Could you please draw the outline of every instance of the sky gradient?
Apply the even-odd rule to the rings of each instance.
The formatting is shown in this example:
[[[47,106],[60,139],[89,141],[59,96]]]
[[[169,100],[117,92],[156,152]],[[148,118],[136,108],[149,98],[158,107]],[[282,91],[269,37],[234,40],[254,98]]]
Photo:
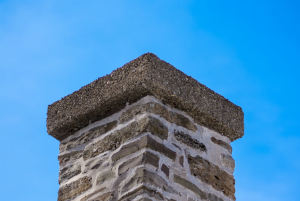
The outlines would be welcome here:
[[[46,125],[46,114],[48,105],[77,90],[81,87],[125,64],[146,52],[151,52],[241,107],[245,114],[245,137],[232,143],[233,156],[236,161],[235,177],[236,181],[236,196],[238,201],[299,201],[300,159],[299,107],[300,43],[300,15],[298,2],[286,0],[219,1],[209,0],[196,1],[154,0],[147,1],[135,0],[87,1],[69,0],[61,1],[0,0],[0,164],[0,201],[52,201],[57,199],[59,166],[57,158],[59,142],[47,134]]]

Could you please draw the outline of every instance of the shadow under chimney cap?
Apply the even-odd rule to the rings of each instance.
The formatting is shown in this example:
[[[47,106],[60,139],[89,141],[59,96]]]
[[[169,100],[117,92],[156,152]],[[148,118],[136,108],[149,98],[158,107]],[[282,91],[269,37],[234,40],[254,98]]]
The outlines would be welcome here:
[[[166,104],[185,112],[193,118],[195,122],[210,129],[214,130],[222,135],[226,136],[232,141],[242,137],[244,134],[244,115],[241,108],[208,88],[191,77],[185,74],[168,63],[159,59],[154,53],[146,53],[115,70],[110,74],[100,78],[85,86],[71,94],[49,105],[47,113],[47,130],[49,134],[60,141],[73,134],[78,130],[86,126],[90,123],[100,120],[117,112],[124,108],[127,102],[132,103],[148,95],[152,95]]]

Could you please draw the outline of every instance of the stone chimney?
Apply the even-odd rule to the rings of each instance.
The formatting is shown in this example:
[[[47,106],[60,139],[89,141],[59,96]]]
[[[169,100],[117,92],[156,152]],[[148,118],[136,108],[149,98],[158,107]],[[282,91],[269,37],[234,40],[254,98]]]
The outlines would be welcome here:
[[[233,176],[235,165],[232,155],[231,142],[243,136],[244,132],[243,113],[242,109],[189,76],[180,71],[151,53],[147,53],[117,69],[110,74],[100,78],[49,106],[47,114],[47,129],[49,134],[60,141],[60,152],[58,158],[60,163],[58,201],[106,201],[110,200],[121,201],[196,201],[200,200],[215,201],[230,201],[235,200],[235,180]]]

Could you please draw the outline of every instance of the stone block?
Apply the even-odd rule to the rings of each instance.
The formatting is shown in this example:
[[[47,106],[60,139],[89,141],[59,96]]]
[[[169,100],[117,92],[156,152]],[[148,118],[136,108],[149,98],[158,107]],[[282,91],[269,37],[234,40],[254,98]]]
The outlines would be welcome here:
[[[107,193],[103,193],[103,194],[96,197],[92,199],[88,200],[89,201],[115,201],[116,199],[115,194],[112,192],[105,192]]]
[[[177,140],[187,145],[188,146],[203,152],[207,150],[205,145],[202,143],[201,143],[197,140],[193,138],[189,135],[182,132],[175,131],[174,135],[176,139]]]
[[[121,123],[129,120],[135,117],[136,115],[146,113],[152,113],[158,115],[166,120],[171,123],[173,123],[179,126],[181,126],[194,132],[198,129],[197,128],[189,119],[182,115],[178,113],[170,111],[166,108],[160,104],[154,102],[150,102],[143,105],[139,105],[135,106],[122,114],[120,118]]]
[[[147,151],[138,156],[128,160],[121,164],[118,169],[118,174],[120,175],[126,172],[130,169],[135,167],[139,165],[146,164],[150,164],[155,167],[158,168],[159,164],[159,157],[156,155],[152,153]]]
[[[177,159],[176,158],[176,152],[175,152],[168,148],[164,145],[163,144],[158,142],[154,139],[148,135],[146,135],[135,141],[125,145],[123,145],[119,151],[112,155],[112,160],[113,162],[118,160],[119,159],[128,155],[134,153],[139,150],[144,148],[148,148],[161,153],[162,154],[168,157],[173,160]]]
[[[92,193],[89,194],[80,199],[80,201],[91,201],[88,199],[95,195],[101,192],[107,188],[105,187],[103,188],[101,188],[97,190]]]
[[[166,177],[169,178],[169,170],[168,166],[167,166],[164,164],[162,164],[161,169],[161,171],[165,173]]]
[[[221,156],[222,165],[224,165],[224,166],[229,168],[232,169],[233,172],[235,167],[235,162],[233,158],[229,155],[223,154],[221,154],[220,158]]]
[[[74,138],[69,141],[65,143],[61,143],[60,148],[60,152],[76,147],[76,146],[84,144],[92,140],[93,139],[98,137],[106,133],[116,127],[117,123],[117,121],[113,121],[106,124],[99,126],[93,128],[79,137],[78,138]]]
[[[88,177],[83,177],[69,184],[67,184],[61,187],[60,188],[58,192],[58,201],[65,201],[73,198],[84,192],[92,187],[91,181],[92,179]]]
[[[214,137],[212,137],[211,140],[212,142],[226,149],[231,153],[232,153],[232,149],[231,145],[221,140],[219,140]]]
[[[217,166],[199,156],[193,157],[189,155],[188,158],[188,162],[190,166],[190,170],[192,175],[193,175],[203,182],[204,182],[212,186],[215,190],[223,192],[224,194],[225,195],[231,199],[235,200],[235,195],[234,197],[235,189],[235,181],[232,175],[221,169]]]
[[[67,180],[81,173],[81,167],[80,163],[76,163],[76,164],[68,166],[60,170],[59,175],[59,185],[62,181]]]
[[[75,152],[71,152],[63,155],[58,156],[59,164],[60,165],[61,165],[69,161],[80,158],[81,156],[82,158],[83,151],[73,151]]]
[[[242,109],[232,103],[222,96],[214,92],[191,77],[186,75],[182,72],[166,62],[161,60],[155,55],[151,53],[147,53],[132,61],[126,64],[121,68],[114,71],[109,75],[102,77],[87,85],[70,95],[65,97],[61,100],[49,105],[47,113],[47,129],[48,133],[57,139],[62,140],[84,127],[90,123],[95,122],[107,117],[124,108],[127,102],[132,103],[148,95],[152,95],[166,104],[185,112],[190,116],[199,124],[217,131],[217,132],[229,137],[232,141],[243,136],[244,132],[244,115]]]
[[[164,199],[163,195],[154,189],[152,189],[144,185],[143,185],[139,187],[130,192],[127,193],[120,198],[119,201],[131,201],[138,196],[143,194],[147,194],[150,197],[158,201],[164,201]],[[144,199],[144,201],[151,200],[147,198],[141,198],[139,201],[142,201]]]
[[[174,174],[174,182],[175,182],[184,187],[192,191],[193,192],[202,199],[207,199],[207,197],[205,193],[201,190],[194,184],[187,180],[179,176]]]
[[[104,182],[112,179],[116,177],[115,172],[114,172],[111,170],[104,170],[102,171],[101,171],[97,177],[96,183],[97,185],[100,184],[104,183]]]
[[[83,155],[83,159],[86,160],[89,158],[96,156],[106,151],[112,151],[116,149],[122,144],[127,141],[134,138],[135,137],[146,132],[149,132],[161,138],[162,139],[167,139],[168,135],[168,131],[167,127],[162,124],[158,119],[151,117],[146,117],[130,124],[124,128],[113,133],[100,140],[97,142],[90,145],[85,148]]]
[[[121,192],[122,194],[127,192],[137,186],[141,184],[147,184],[151,186],[154,186],[170,193],[177,194],[178,194],[178,192],[170,186],[168,184],[163,178],[156,173],[151,172],[147,170],[144,168],[137,168],[134,174],[129,180],[125,182],[124,186],[122,188]]]

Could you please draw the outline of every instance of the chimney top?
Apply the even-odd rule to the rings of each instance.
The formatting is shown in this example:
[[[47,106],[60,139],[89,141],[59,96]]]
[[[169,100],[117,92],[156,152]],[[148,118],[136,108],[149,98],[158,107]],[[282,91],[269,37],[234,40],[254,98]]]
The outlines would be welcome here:
[[[233,141],[244,136],[244,115],[242,109],[225,98],[208,88],[191,77],[185,74],[168,63],[159,59],[154,53],[146,53],[126,64],[122,67],[115,70],[110,74],[102,77],[85,86],[71,94],[49,105],[47,113],[47,130],[49,134],[60,141],[73,134],[78,130],[86,126],[90,123],[100,120],[113,114],[119,111],[125,107],[127,102],[132,103],[148,95],[154,96],[162,102],[187,113],[199,124],[216,131]]]

